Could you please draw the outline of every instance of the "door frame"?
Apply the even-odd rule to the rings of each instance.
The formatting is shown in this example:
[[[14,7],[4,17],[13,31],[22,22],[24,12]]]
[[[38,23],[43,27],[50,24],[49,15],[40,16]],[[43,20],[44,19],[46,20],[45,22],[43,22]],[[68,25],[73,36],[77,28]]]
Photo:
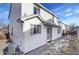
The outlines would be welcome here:
[[[52,41],[52,27],[48,26],[47,27],[47,41]]]

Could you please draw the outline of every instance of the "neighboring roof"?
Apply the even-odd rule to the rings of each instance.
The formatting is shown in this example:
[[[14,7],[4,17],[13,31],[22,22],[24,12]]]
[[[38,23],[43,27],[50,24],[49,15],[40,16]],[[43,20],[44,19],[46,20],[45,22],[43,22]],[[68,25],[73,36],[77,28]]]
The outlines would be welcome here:
[[[22,21],[27,21],[28,20],[36,17],[46,26],[58,27],[60,27],[60,26],[53,24],[48,23],[38,14],[34,14],[36,15],[32,15],[27,17],[22,18],[21,17]]]

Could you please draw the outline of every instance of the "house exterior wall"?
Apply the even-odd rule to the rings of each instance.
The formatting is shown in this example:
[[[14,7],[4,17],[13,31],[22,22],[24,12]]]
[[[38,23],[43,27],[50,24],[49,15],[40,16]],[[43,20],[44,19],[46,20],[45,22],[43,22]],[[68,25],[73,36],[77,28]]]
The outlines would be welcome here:
[[[33,15],[34,11],[32,10],[34,10],[33,6],[34,8],[34,4],[32,3],[22,3],[21,6],[21,17],[32,15]]]
[[[54,17],[54,21],[56,25],[59,25],[58,20],[58,18],[56,17]]]
[[[66,26],[63,22],[61,26],[64,31],[66,28]]]
[[[41,8],[40,9],[40,14],[44,20],[48,22],[51,18],[52,21],[54,21],[55,24],[58,25],[59,25],[58,20],[58,18],[50,14]],[[52,40],[54,40],[61,36],[60,32],[59,34],[58,31],[58,27],[52,27]],[[54,23],[52,22],[50,22],[52,23]],[[54,17],[54,18],[53,19],[53,17]]]
[[[21,51],[25,53],[37,48],[41,46],[46,44],[47,40],[47,29],[46,28],[42,23],[37,17],[30,19],[26,21],[25,20],[23,24],[17,22],[18,19],[25,16],[33,15],[34,11],[34,4],[30,3],[29,4],[27,3],[28,4],[23,3],[21,4],[17,3],[19,4],[16,3],[14,4],[12,4],[10,15],[10,29],[9,27],[10,31],[10,36],[12,41],[17,45],[19,45],[19,46],[21,50]],[[55,24],[58,25],[58,19],[41,8],[40,9],[40,14],[42,18],[46,21],[50,21],[48,20],[51,19],[55,21]],[[31,24],[36,24],[34,25],[40,24],[41,26],[41,34],[31,34]],[[52,40],[53,40],[59,37],[58,31],[58,27],[53,27],[52,30]],[[11,35],[12,31],[12,26],[13,28],[13,36]],[[61,26],[63,26],[62,23]],[[54,17],[54,19],[52,18]]]
[[[66,30],[66,25],[65,24],[61,22],[60,24],[61,28],[61,32],[62,34],[63,30]]]
[[[65,31],[66,27],[65,24],[64,23],[62,27]]]
[[[58,18],[50,14],[41,8],[40,9],[40,14],[43,18],[44,20],[48,22],[50,18],[51,20],[52,18],[52,22],[53,20],[56,25],[59,25],[58,20]],[[54,18],[53,19],[53,17],[54,17]]]
[[[46,28],[44,26],[38,18],[33,18],[31,19],[30,19],[24,22],[23,29],[24,39],[23,44],[24,42],[23,46],[24,44],[24,48],[23,52],[25,53],[37,48],[41,46],[46,44],[47,38]],[[40,24],[41,26],[41,33],[37,34],[31,34],[31,24],[36,24],[34,25]]]
[[[49,21],[47,20],[52,19],[53,16],[41,8],[40,9],[40,14],[45,21]]]
[[[17,45],[20,45],[22,38],[22,24],[17,22],[17,21],[21,16],[21,4],[19,3],[14,3],[11,5],[10,18],[9,16],[10,20],[10,25],[9,29],[10,35],[11,40]],[[11,35],[12,31],[12,27],[13,29],[13,35]],[[19,38],[18,39],[18,37],[19,37]]]
[[[59,36],[60,38],[60,33],[58,33],[58,27],[54,27],[53,29],[52,27],[52,40],[54,40],[58,38]]]

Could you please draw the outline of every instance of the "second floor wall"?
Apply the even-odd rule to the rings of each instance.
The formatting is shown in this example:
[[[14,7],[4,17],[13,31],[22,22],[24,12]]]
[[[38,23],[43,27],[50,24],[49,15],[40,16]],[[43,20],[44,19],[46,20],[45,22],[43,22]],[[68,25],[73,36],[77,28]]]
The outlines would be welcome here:
[[[22,3],[21,6],[21,17],[25,17],[28,16],[33,15],[34,11],[34,4],[32,3]]]
[[[42,6],[39,6],[37,3],[37,5],[33,3],[21,3],[23,4],[19,3],[15,3],[11,4],[11,5],[9,19],[10,17],[10,23],[15,23],[17,20],[18,19],[22,17],[26,17],[31,15],[38,14],[47,22],[53,23],[62,27],[62,29],[65,29],[67,27],[61,22],[59,25],[59,19],[54,15],[49,12],[49,10]]]

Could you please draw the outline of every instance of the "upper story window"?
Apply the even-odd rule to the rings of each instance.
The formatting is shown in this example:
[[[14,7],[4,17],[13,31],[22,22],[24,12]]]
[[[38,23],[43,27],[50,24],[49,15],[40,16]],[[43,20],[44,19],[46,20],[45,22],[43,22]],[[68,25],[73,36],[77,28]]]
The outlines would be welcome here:
[[[58,18],[57,22],[60,27],[60,22]]]
[[[32,23],[31,28],[31,34],[37,34],[41,33],[41,25],[33,25]]]
[[[55,24],[54,17],[53,15],[52,20],[54,25]]]
[[[34,7],[34,14],[36,14],[40,13],[40,8],[35,6]]]

